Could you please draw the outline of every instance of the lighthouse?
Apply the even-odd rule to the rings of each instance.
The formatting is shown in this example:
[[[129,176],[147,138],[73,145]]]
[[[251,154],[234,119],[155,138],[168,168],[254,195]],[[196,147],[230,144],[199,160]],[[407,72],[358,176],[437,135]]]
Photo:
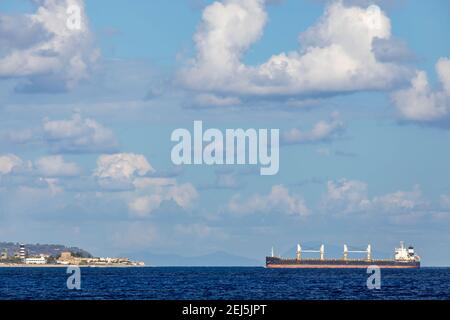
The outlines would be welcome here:
[[[23,261],[25,261],[26,257],[26,251],[25,246],[24,244],[20,244],[19,255],[20,259]]]

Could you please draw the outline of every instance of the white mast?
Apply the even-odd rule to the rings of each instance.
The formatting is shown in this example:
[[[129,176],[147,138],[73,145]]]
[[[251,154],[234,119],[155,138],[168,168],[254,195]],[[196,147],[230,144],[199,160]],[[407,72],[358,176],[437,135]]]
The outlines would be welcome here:
[[[350,252],[353,253],[366,253],[367,260],[371,260],[372,254],[371,249],[371,245],[369,244],[366,250],[349,250],[347,245],[345,243],[344,246],[344,260],[348,260],[348,255]]]
[[[297,244],[297,260],[301,260],[301,248],[300,244]]]

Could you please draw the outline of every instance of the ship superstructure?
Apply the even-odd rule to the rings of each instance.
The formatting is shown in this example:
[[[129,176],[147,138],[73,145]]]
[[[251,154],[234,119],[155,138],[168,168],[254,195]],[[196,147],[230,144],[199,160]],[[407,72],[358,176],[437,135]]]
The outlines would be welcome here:
[[[323,244],[316,250],[304,250],[300,244],[297,245],[296,258],[286,258],[276,257],[272,247],[272,254],[270,257],[266,257],[266,267],[269,268],[367,268],[368,266],[375,265],[381,268],[420,268],[420,257],[415,252],[413,246],[406,247],[402,241],[399,248],[395,248],[394,255],[394,259],[373,259],[372,254],[372,248],[370,244],[364,250],[349,250],[349,246],[344,244],[343,257],[340,259],[325,259],[325,247]],[[304,258],[303,253],[319,253],[319,259],[315,258]],[[349,258],[349,253],[363,253],[364,257],[359,259]]]

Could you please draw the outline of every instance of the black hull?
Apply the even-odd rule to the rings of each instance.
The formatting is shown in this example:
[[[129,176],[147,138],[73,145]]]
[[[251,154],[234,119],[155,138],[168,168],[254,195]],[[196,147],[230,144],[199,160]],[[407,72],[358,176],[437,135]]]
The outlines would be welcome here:
[[[355,260],[333,259],[326,259],[322,260],[318,259],[303,259],[299,260],[295,259],[285,259],[274,257],[266,257],[266,267],[269,268],[366,268],[370,266],[376,266],[382,268],[420,268],[420,261],[410,261],[406,262],[391,260]]]

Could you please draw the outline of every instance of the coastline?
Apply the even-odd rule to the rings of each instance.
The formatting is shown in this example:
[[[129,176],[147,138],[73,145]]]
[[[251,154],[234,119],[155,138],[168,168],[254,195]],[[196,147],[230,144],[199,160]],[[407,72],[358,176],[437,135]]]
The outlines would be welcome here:
[[[146,265],[141,266],[139,265],[73,265],[51,264],[45,264],[41,265],[35,264],[0,264],[0,268],[64,268],[76,266],[76,267],[85,268],[140,268],[151,267],[149,266],[144,266]]]

